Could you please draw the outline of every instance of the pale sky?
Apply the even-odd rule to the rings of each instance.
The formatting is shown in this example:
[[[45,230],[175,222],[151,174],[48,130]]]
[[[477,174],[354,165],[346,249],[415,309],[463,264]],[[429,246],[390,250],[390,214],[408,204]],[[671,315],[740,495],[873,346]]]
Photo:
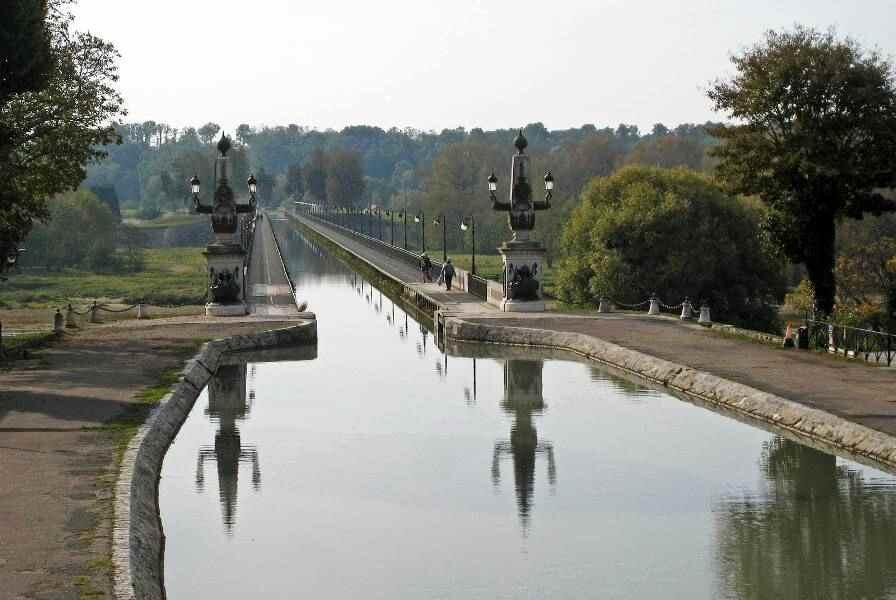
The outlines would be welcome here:
[[[292,123],[324,129],[356,124],[438,130],[457,127],[510,128],[541,120],[549,129],[631,122],[648,131],[656,121],[671,125],[717,119],[703,93],[711,79],[730,73],[729,55],[759,40],[766,29],[791,27],[796,22],[821,28],[832,27],[891,57],[896,53],[896,0],[556,0],[537,2],[526,0],[259,0],[239,2],[228,0],[81,0],[76,10],[79,29],[87,29],[114,43],[121,53],[121,88],[132,121],[157,120],[179,127],[215,121],[231,132],[239,123],[282,125]]]

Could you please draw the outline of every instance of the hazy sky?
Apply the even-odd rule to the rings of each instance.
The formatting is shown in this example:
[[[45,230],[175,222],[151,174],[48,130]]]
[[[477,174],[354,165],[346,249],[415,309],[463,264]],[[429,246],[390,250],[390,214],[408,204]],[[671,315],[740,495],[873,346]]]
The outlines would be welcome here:
[[[595,123],[599,126],[630,122],[648,130],[656,121],[670,125],[716,118],[703,92],[711,79],[730,72],[729,54],[758,41],[765,30],[800,23],[825,28],[831,26],[888,55],[896,54],[896,0],[554,0],[541,2],[501,0],[257,0],[237,3],[231,0],[79,0],[77,24],[113,42],[121,52],[121,85],[131,121],[151,119],[181,126],[216,121],[231,131],[238,124],[290,124],[339,129],[352,123],[424,129],[515,127],[539,120],[552,129]]]

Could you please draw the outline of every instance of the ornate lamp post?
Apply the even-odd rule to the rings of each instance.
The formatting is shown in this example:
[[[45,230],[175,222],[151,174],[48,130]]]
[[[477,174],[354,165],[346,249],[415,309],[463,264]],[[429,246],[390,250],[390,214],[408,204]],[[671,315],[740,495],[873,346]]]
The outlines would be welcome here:
[[[389,210],[385,212],[390,221],[390,245],[393,246],[395,241],[394,238],[394,211]]]
[[[447,222],[444,214],[441,214],[433,219],[433,225],[437,226],[442,225],[443,235],[442,245],[443,255],[443,263],[447,262],[447,249],[446,245],[447,237]]]
[[[421,239],[421,252],[424,253],[426,252],[425,236],[425,215],[422,210],[415,215],[414,219],[415,223],[420,223]]]
[[[208,288],[212,300],[206,305],[206,315],[211,316],[242,315],[246,314],[244,270],[246,253],[240,242],[238,231],[240,214],[256,212],[257,180],[251,175],[247,181],[249,196],[249,204],[237,204],[228,179],[229,160],[227,154],[232,145],[229,139],[223,134],[217,146],[220,155],[217,159],[217,169],[220,175],[214,195],[214,204],[205,206],[200,199],[201,185],[198,176],[194,175],[190,182],[194,208],[197,213],[211,215],[212,228],[214,232],[214,240],[208,244],[204,253],[208,262]]]
[[[524,153],[528,143],[521,130],[513,143],[518,151],[512,158],[510,199],[506,203],[497,199],[497,178],[493,172],[487,180],[493,210],[507,212],[512,239],[498,248],[504,263],[504,298],[500,306],[503,311],[521,311],[530,312],[543,311],[545,306],[540,294],[540,277],[546,249],[537,241],[529,239],[529,232],[535,227],[535,212],[549,209],[555,180],[550,171],[544,176],[545,192],[544,200],[533,200],[531,186],[529,182],[529,156]]]
[[[403,223],[404,250],[408,250],[407,224],[407,212],[406,208],[401,212],[399,216]]]
[[[476,253],[475,224],[475,217],[472,214],[468,217],[463,217],[460,224],[460,229],[463,231],[471,230],[472,248],[472,259],[471,272],[474,276],[476,273],[476,262],[475,260],[476,256],[475,251]]]

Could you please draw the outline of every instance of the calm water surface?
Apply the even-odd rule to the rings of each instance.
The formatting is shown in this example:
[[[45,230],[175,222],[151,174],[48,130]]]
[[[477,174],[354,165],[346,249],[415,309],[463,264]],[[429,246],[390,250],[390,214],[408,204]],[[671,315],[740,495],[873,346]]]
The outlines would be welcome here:
[[[318,358],[226,366],[199,400],[166,457],[159,494],[166,539],[165,578],[169,598],[464,599],[660,598],[829,599],[883,598],[896,596],[896,481],[892,476],[819,452],[581,363],[510,349],[464,347],[456,357],[440,353],[429,333],[381,293],[296,233],[281,233],[300,294],[319,315]]]

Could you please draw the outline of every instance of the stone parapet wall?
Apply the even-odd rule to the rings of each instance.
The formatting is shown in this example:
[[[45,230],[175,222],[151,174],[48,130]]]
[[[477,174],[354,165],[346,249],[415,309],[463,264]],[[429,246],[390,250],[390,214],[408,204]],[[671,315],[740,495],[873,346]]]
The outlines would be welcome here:
[[[772,394],[701,371],[619,346],[585,334],[520,327],[502,326],[498,320],[488,324],[469,322],[455,316],[445,319],[445,334],[448,340],[517,345],[570,351],[599,362],[646,379],[710,405],[793,434],[798,439],[816,447],[840,450],[851,458],[877,468],[896,472],[896,437]]]
[[[204,344],[199,353],[187,362],[179,381],[163,399],[132,440],[125,453],[116,489],[115,522],[113,537],[113,562],[115,570],[115,597],[120,600],[162,600],[166,597],[164,587],[164,537],[158,503],[158,487],[163,461],[168,448],[191,411],[198,396],[219,366],[230,354],[241,351],[267,349],[289,346],[309,346],[317,343],[316,321],[311,314],[311,319],[291,327],[215,340]]]

